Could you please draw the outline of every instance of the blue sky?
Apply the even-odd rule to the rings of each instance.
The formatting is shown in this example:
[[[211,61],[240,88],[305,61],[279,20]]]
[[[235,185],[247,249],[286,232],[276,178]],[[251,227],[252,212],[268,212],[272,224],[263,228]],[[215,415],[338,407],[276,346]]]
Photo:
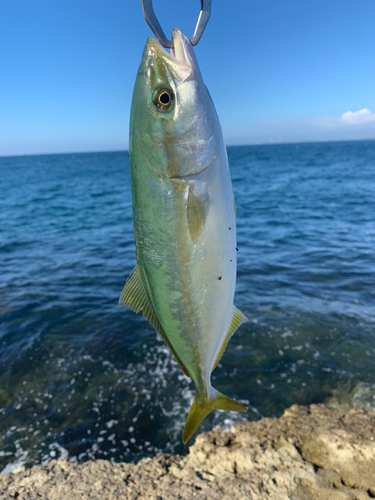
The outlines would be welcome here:
[[[240,0],[234,1],[212,0],[212,16],[196,51],[203,75],[215,103],[227,144],[249,144],[330,140],[375,139],[375,0]],[[119,150],[127,149],[129,116],[133,86],[146,38],[152,34],[142,15],[140,0],[14,0],[10,1],[0,0],[0,155]],[[169,35],[173,27],[179,27],[188,37],[192,34],[200,8],[200,0],[154,0],[154,8],[165,31]]]

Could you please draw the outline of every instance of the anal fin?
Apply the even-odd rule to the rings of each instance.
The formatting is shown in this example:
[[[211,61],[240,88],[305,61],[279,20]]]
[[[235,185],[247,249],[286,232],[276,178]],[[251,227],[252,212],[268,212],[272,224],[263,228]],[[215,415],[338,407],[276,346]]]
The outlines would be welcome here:
[[[230,338],[240,326],[244,323],[248,321],[247,317],[238,309],[234,306],[234,310],[231,323],[228,331],[225,337],[222,345],[216,360],[212,369],[212,372],[218,363],[226,347]]]
[[[186,376],[190,377],[190,374],[180,359],[170,342],[161,325],[151,301],[148,291],[144,284],[139,264],[137,264],[126,282],[119,299],[119,303],[137,313],[138,313],[142,310],[143,315],[153,326],[157,330],[171,351],[182,370]]]

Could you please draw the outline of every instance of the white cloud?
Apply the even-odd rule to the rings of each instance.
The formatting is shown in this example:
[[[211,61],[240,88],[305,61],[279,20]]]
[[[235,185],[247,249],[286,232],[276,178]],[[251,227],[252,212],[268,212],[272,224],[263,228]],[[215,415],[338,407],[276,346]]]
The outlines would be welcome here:
[[[341,116],[341,120],[344,125],[354,125],[370,123],[375,121],[375,114],[366,108],[354,112],[350,111],[345,112]]]
[[[228,145],[245,144],[284,143],[319,141],[339,141],[362,140],[373,140],[375,136],[375,114],[366,109],[355,112],[349,111],[338,116],[322,116],[318,118],[291,120],[278,120],[259,122],[240,122],[238,126],[233,125],[230,127],[224,121],[223,128],[225,139]]]

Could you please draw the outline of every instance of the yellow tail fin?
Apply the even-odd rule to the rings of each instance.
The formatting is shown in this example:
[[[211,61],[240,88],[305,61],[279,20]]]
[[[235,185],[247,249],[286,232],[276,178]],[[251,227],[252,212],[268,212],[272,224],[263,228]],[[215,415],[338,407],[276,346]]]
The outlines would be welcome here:
[[[185,444],[195,432],[205,417],[212,411],[216,409],[230,411],[246,412],[246,408],[241,404],[224,395],[212,388],[211,389],[210,399],[206,398],[202,398],[199,394],[196,394],[191,407],[183,432],[183,443]]]

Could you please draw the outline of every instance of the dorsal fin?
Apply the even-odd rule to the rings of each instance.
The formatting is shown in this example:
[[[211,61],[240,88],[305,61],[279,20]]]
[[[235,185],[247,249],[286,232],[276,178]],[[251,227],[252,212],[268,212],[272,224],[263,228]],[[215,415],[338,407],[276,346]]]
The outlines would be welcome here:
[[[238,309],[235,306],[230,327],[225,337],[222,345],[216,360],[212,369],[212,372],[218,363],[226,347],[228,342],[231,337],[240,326],[244,323],[248,321],[247,317]]]
[[[144,306],[145,302],[145,292],[139,267],[138,262],[127,280],[123,289],[120,295],[119,303],[137,313],[139,313]]]
[[[120,304],[138,313],[142,310],[143,316],[151,323],[161,336],[169,348],[186,376],[190,377],[190,374],[182,362],[171,344],[162,327],[158,319],[157,315],[150,299],[149,293],[144,285],[139,264],[137,264],[126,282],[119,299]]]

